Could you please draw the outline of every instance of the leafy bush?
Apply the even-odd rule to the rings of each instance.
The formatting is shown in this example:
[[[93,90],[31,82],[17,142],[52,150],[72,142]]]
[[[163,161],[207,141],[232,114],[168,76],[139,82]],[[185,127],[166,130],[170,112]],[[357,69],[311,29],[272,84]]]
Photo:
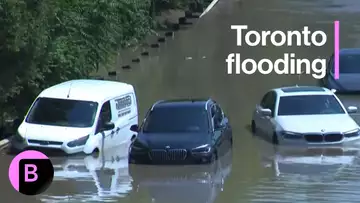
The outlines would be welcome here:
[[[153,26],[151,15],[152,6],[163,0],[156,0],[152,2],[148,0],[71,0],[57,1],[35,0],[1,0],[0,5],[0,59],[1,63],[0,86],[0,112],[14,112],[22,117],[36,95],[44,88],[66,80],[88,77],[90,73],[97,71],[100,64],[106,64],[111,56],[121,48],[135,43],[149,33]],[[186,0],[168,0],[167,4],[172,7],[180,5],[175,2],[186,2]]]

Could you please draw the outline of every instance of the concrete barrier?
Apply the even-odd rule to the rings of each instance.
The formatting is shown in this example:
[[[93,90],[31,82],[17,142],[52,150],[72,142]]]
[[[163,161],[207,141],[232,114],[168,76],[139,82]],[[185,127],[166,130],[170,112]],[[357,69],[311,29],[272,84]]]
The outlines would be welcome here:
[[[8,146],[10,142],[10,140],[8,139],[4,139],[0,141],[0,150],[1,150]]]

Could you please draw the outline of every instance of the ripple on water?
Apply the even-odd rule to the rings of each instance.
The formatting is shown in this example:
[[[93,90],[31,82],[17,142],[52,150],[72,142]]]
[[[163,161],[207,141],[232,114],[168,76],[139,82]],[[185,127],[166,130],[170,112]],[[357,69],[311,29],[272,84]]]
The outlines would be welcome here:
[[[304,203],[313,202],[321,203],[338,202],[343,202],[352,203],[359,202],[360,190],[360,160],[357,149],[342,151],[341,154],[328,156],[322,155],[307,156],[307,162],[302,156],[296,155],[292,155],[286,156],[286,153],[281,156],[275,156],[272,161],[271,169],[275,175],[271,177],[260,179],[257,185],[250,189],[249,196],[252,202],[280,203],[285,202],[300,202]],[[325,163],[321,161],[325,159],[329,160]]]
[[[295,5],[301,5],[302,7],[306,6],[313,9],[318,10],[320,10],[328,12],[341,12],[350,13],[359,12],[360,10],[360,1],[356,0],[321,0],[306,1],[294,0],[291,2]]]
[[[54,170],[54,180],[50,188],[45,193],[40,196],[41,202],[53,203],[72,202],[76,203],[85,202],[115,202],[120,199],[126,197],[132,189],[131,178],[128,171],[128,158],[123,156],[124,152],[128,150],[127,144],[126,146],[117,146],[116,148],[109,150],[103,152],[102,156],[71,157],[56,159],[53,160]]]

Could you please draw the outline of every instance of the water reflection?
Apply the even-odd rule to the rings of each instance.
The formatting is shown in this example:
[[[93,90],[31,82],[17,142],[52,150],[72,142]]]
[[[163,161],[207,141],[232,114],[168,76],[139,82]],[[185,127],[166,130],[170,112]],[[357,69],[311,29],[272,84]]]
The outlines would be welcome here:
[[[225,181],[231,172],[232,166],[232,152],[231,152],[212,165],[188,166],[142,166],[130,165],[130,173],[133,179],[133,183],[134,193],[148,192],[150,196],[147,202],[164,203],[174,202],[185,203],[183,202],[190,203],[192,202],[197,203],[209,203],[214,202],[220,191],[223,191]]]
[[[89,156],[85,157],[76,157],[64,159],[54,159],[53,163],[55,171],[53,184],[41,199],[45,202],[78,202],[95,201],[106,202],[126,196],[132,189],[131,184],[131,178],[128,172],[128,161],[127,157],[123,157],[126,147],[118,147],[104,152],[98,157]],[[55,188],[67,188],[67,190],[60,191]]]
[[[359,149],[355,148],[343,148],[339,147],[333,148],[311,148],[277,147],[272,155],[265,155],[266,159],[263,165],[270,170],[273,175],[269,177],[261,179],[255,187],[250,191],[251,202],[305,202],[356,202],[354,195],[358,196],[360,193],[356,188],[360,186],[359,182],[360,178],[359,167]]]
[[[293,175],[312,176],[321,177],[321,175],[327,175],[332,176],[339,172],[343,169],[354,164],[355,159],[359,152],[358,149],[346,148],[298,148],[284,147],[276,148],[276,153],[272,158],[272,162],[267,166],[273,168],[275,176],[286,176],[297,177]]]

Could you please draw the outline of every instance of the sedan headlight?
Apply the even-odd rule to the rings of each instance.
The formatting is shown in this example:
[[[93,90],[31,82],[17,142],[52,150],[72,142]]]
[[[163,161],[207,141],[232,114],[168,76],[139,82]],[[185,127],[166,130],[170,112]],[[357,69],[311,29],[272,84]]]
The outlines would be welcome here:
[[[343,133],[345,137],[356,137],[360,135],[360,129],[353,129],[355,130],[348,131]]]
[[[209,153],[211,150],[211,146],[208,144],[204,144],[206,145],[203,145],[196,147],[192,149],[192,153]]]
[[[302,139],[303,137],[303,135],[299,133],[287,131],[282,131],[281,134],[285,139]]]
[[[13,141],[17,142],[21,142],[25,141],[25,138],[23,136],[22,137],[18,131],[17,131],[13,137],[13,139],[12,137]]]
[[[72,141],[67,144],[68,147],[75,147],[85,145],[89,137],[89,135],[82,137],[78,139]]]

